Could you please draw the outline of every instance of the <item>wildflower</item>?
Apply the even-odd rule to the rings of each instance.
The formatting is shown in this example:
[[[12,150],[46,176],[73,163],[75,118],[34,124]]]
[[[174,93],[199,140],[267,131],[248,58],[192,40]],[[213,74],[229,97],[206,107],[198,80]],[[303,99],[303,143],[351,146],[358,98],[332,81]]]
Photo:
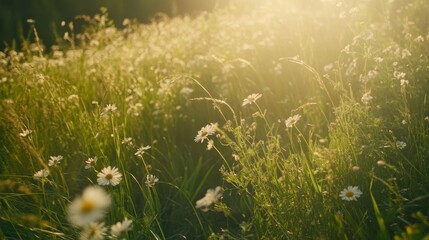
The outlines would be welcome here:
[[[130,137],[126,138],[124,138],[121,142],[121,144],[129,146],[132,146],[133,145],[132,140],[134,140]]]
[[[147,175],[147,179],[145,183],[148,187],[152,187],[156,185],[155,184],[160,180],[154,175],[151,174]]]
[[[331,62],[330,64],[325,65],[323,69],[324,69],[324,72],[328,72],[332,70],[334,66]]]
[[[407,123],[407,121],[406,120],[402,120],[401,123],[401,124],[406,125]]]
[[[134,104],[129,104],[129,107],[127,111],[127,114],[130,114],[134,116],[139,116],[141,112],[142,109],[144,108],[142,104],[140,103],[136,103]]]
[[[413,41],[416,42],[424,42],[424,38],[421,36],[416,37]]]
[[[207,150],[211,150],[212,149],[214,145],[214,141],[212,140],[208,140],[207,149]]]
[[[104,222],[100,223],[97,223],[93,222],[88,225],[85,226],[80,234],[79,239],[82,240],[102,240],[106,234],[107,229]]]
[[[285,122],[285,124],[287,128],[291,128],[301,119],[301,115],[297,114],[293,116],[288,118]]]
[[[365,93],[365,95],[364,93],[361,99],[362,103],[366,104],[366,105],[370,103],[370,101],[374,98],[370,95],[371,93],[371,91],[368,92]]]
[[[358,198],[363,194],[359,189],[357,186],[349,186],[345,189],[344,189],[341,191],[339,196],[340,196],[342,200],[350,201],[355,200],[353,201],[357,201],[357,197]]]
[[[235,154],[232,154],[232,158],[233,157],[235,161],[239,161],[240,159],[239,155]]]
[[[384,60],[383,58],[379,57],[375,57],[374,60],[375,62],[380,63]]]
[[[401,141],[396,141],[396,146],[398,149],[402,149],[406,147],[407,145],[405,142]]]
[[[88,186],[83,192],[82,196],[77,198],[69,205],[67,210],[69,222],[76,226],[84,226],[96,221],[98,221],[104,218],[107,210],[111,206],[111,201],[110,197],[101,187],[95,186]]]
[[[353,166],[352,169],[354,171],[359,171],[360,169],[360,167],[358,166]]]
[[[207,138],[209,135],[213,135],[216,131],[215,124],[207,124],[206,126],[201,128],[202,129],[198,131],[198,133],[194,139],[195,142],[200,142],[202,143],[205,139],[209,139]]]
[[[282,67],[281,63],[277,63],[276,65],[275,63],[274,70],[273,68],[275,74],[277,75],[281,75],[282,73]]]
[[[409,81],[405,79],[401,79],[400,81],[400,85],[403,86],[408,86],[409,85]]]
[[[408,49],[403,49],[401,53],[402,53],[401,56],[403,60],[405,58],[413,55],[411,53]]]
[[[48,166],[55,166],[59,165],[61,161],[63,158],[63,156],[59,155],[57,156],[50,156],[49,163],[48,161]]]
[[[98,40],[92,39],[90,42],[90,46],[95,46],[96,47],[100,45],[100,42]]]
[[[105,112],[115,112],[117,109],[116,105],[114,104],[107,104],[105,108]]]
[[[71,40],[68,32],[65,32],[63,36],[63,39],[66,40]]]
[[[342,52],[348,54],[350,53],[350,45],[346,45],[341,51]],[[344,14],[344,12],[341,13]]]
[[[79,96],[77,94],[73,94],[69,96],[68,97],[69,102],[70,101],[74,101],[79,99]]]
[[[395,70],[393,74],[395,78],[399,80],[400,79],[401,79],[405,78],[406,74],[407,73],[396,71]]]
[[[92,158],[88,158],[88,160],[84,163],[86,163],[85,168],[85,169],[94,168],[98,159],[99,158],[96,157]]]
[[[97,181],[99,185],[110,185],[114,186],[119,184],[122,179],[122,175],[118,170],[118,168],[109,166],[101,170],[97,175],[98,178]]]
[[[47,178],[47,175],[48,177],[50,173],[49,169],[43,169],[38,171],[33,175],[33,179],[37,180],[41,180],[42,179]]]
[[[102,111],[102,115],[105,115],[111,113],[113,114],[117,109],[116,105],[114,104],[107,104],[103,112]]]
[[[124,26],[130,25],[131,21],[129,20],[131,19],[125,18],[122,23],[123,27]]]
[[[244,106],[248,104],[256,103],[256,102],[260,97],[261,99],[262,94],[256,93],[249,95],[248,97],[243,100],[242,106]]]
[[[132,220],[130,220],[125,217],[125,218],[122,222],[118,222],[115,224],[111,226],[111,233],[112,235],[117,237],[121,235],[123,233],[132,229]]]
[[[136,153],[135,154],[136,156],[143,157],[143,153],[144,155],[145,151],[151,148],[150,146],[143,146],[143,145],[139,148],[138,148]]]
[[[180,92],[181,95],[188,96],[195,91],[193,89],[188,87],[185,87],[181,89]]]
[[[25,137],[29,136],[32,132],[32,130],[27,129],[25,130],[21,133],[19,134],[21,137]]]
[[[219,186],[218,186],[214,189],[208,189],[206,194],[205,197],[204,197],[196,202],[196,208],[202,208],[203,211],[208,211],[209,206],[213,204],[214,203],[218,202],[218,201],[222,196],[223,188]]]
[[[370,70],[367,75],[369,79],[373,79],[378,75],[378,71],[374,70]]]
[[[377,161],[377,165],[382,166],[386,165],[386,162],[382,160],[378,160],[380,161]]]
[[[424,118],[425,121],[429,121],[429,117],[428,116]]]

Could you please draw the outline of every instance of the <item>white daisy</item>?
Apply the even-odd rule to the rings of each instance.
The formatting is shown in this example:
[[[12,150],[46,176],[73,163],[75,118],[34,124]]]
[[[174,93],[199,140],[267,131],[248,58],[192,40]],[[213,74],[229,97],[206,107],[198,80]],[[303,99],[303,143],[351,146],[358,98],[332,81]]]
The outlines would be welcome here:
[[[285,120],[285,124],[287,128],[291,128],[301,119],[301,115],[297,114],[293,116],[288,118],[289,119]]]
[[[49,163],[48,161],[48,166],[58,166],[63,158],[63,156],[59,155],[57,156],[50,156]]]
[[[96,157],[92,158],[88,158],[88,160],[84,163],[86,163],[85,168],[85,169],[94,168],[98,159],[99,158]]]
[[[151,174],[147,175],[147,179],[145,183],[148,187],[152,187],[156,185],[155,184],[160,180],[154,175]]]
[[[133,141],[132,143],[133,139],[130,137],[126,137],[128,138],[124,138],[121,142],[121,144],[128,146],[132,146],[133,145]]]
[[[364,93],[361,99],[362,103],[364,103],[366,105],[370,103],[370,102],[373,98],[371,95],[371,91],[368,91],[370,92],[366,92],[365,95]]]
[[[214,145],[214,141],[213,140],[209,140],[207,146],[207,150],[211,150],[212,149]]]
[[[122,179],[122,175],[118,170],[118,168],[109,166],[104,168],[97,174],[98,179],[97,180],[97,181],[99,185],[110,185],[114,186],[119,184],[120,183]]]
[[[33,179],[37,180],[41,180],[42,179],[47,178],[47,175],[48,177],[50,173],[49,169],[43,169],[38,171],[33,175]]]
[[[112,112],[112,113],[116,111],[117,109],[116,105],[114,104],[107,104],[104,110],[104,112]]]
[[[409,85],[409,81],[405,79],[401,79],[400,81],[400,85],[403,86],[408,86]]]
[[[424,38],[420,35],[420,36],[417,37],[412,41],[417,42],[424,42]]]
[[[377,165],[381,166],[385,166],[386,164],[387,163],[383,160],[379,160],[378,162],[377,160]]]
[[[353,166],[352,169],[354,171],[359,171],[360,169],[360,167],[358,166]]]
[[[107,115],[108,114],[114,114],[112,113],[116,112],[117,108],[115,104],[107,104],[105,108],[104,107],[104,111],[100,114],[103,116]]]
[[[95,186],[88,186],[83,192],[82,196],[77,198],[69,205],[67,210],[69,222],[76,226],[84,226],[96,221],[98,221],[104,218],[107,210],[110,206],[111,202],[110,196],[101,187]]]
[[[70,101],[75,101],[79,99],[79,96],[77,94],[73,94],[69,96],[68,99]]]
[[[21,133],[19,134],[21,137],[25,137],[29,136],[32,132],[32,130],[27,129],[25,130]]]
[[[125,217],[125,218],[122,222],[118,222],[115,224],[111,226],[111,233],[112,235],[117,237],[121,235],[123,233],[128,231],[132,229],[132,220],[130,220]]]
[[[139,148],[138,148],[136,153],[134,154],[139,157],[143,157],[143,153],[144,155],[145,151],[151,148],[150,146],[143,146],[143,145]]]
[[[262,97],[262,94],[256,93],[249,95],[248,97],[243,100],[242,106],[246,106],[244,105],[255,103],[258,99]]]
[[[401,80],[399,79],[404,79],[406,77],[406,73],[397,71],[393,71],[395,72],[393,74],[396,79]]]
[[[208,189],[206,194],[205,197],[204,197],[196,202],[196,208],[202,208],[203,211],[208,211],[208,208],[214,203],[218,202],[218,201],[222,196],[223,188],[219,186],[218,186],[214,189]]]
[[[396,141],[396,147],[399,149],[404,149],[407,145],[405,142],[401,141]]]
[[[194,139],[195,142],[200,142],[202,143],[205,139],[209,139],[207,138],[209,135],[213,135],[216,131],[216,124],[207,124],[206,126],[201,128],[201,130],[199,130],[195,138]]]
[[[107,229],[104,222],[102,223],[98,223],[92,222],[84,227],[80,234],[79,239],[82,240],[101,240],[105,237]]]
[[[350,201],[355,200],[353,201],[357,201],[357,197],[358,199],[363,193],[359,189],[357,186],[348,186],[347,188],[342,190],[339,195],[340,196],[342,200]]]

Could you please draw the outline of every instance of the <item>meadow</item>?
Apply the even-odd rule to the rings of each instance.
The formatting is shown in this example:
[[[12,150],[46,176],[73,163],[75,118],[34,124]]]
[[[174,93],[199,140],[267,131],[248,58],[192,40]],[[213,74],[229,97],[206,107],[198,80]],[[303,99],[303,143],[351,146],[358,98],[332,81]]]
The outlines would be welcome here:
[[[21,49],[6,49],[0,53],[0,239],[405,239],[429,239],[429,110],[427,95],[429,91],[429,2],[422,0],[349,0],[307,0],[233,0],[227,7],[199,15],[170,18],[161,14],[148,25],[125,19],[122,28],[114,27],[105,8],[94,16],[79,16],[72,22],[64,22],[58,33],[57,44],[47,49],[37,34],[38,23],[28,19],[30,29]],[[75,31],[76,22],[85,24],[84,32]]]

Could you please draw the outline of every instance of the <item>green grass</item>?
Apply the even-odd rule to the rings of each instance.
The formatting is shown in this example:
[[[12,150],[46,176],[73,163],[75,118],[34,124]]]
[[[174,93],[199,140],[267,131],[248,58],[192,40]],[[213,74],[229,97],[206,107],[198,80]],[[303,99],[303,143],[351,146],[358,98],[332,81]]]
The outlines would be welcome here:
[[[114,28],[107,18],[107,11],[86,20],[87,26],[85,32],[75,32],[69,23],[63,30],[69,35],[49,51],[43,50],[42,40],[35,38],[38,23],[21,51],[9,49],[0,54],[0,237],[8,239],[81,239],[88,226],[74,226],[69,220],[70,208],[87,186],[98,185],[97,176],[107,166],[117,167],[121,175],[120,184],[100,187],[110,196],[111,204],[96,222],[105,224],[105,238],[111,238],[110,226],[127,218],[133,221],[133,227],[121,235],[126,239],[414,239],[428,237],[429,151],[429,110],[427,106],[429,53],[429,26],[425,12],[429,11],[428,2],[417,0],[404,4],[390,1],[245,1],[235,0],[227,8],[193,17],[163,18],[148,25],[128,24],[121,30]],[[356,186],[363,193],[350,202],[341,198],[340,193],[349,186]],[[50,156],[64,156],[58,166],[48,166]],[[32,177],[40,169],[50,169],[49,176],[39,179]],[[98,160],[94,168],[85,168],[85,161],[96,156]],[[154,175],[160,180],[150,187],[147,183],[148,175]],[[138,155],[139,147],[151,146]],[[204,141],[195,143],[197,133]],[[201,199],[208,200],[201,208]]]

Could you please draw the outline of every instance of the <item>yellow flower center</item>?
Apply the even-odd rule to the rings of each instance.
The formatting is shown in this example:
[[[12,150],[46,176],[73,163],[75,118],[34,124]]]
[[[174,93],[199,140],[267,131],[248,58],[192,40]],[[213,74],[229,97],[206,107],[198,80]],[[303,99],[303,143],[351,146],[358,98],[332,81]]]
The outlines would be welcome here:
[[[354,192],[350,191],[347,191],[345,194],[346,197],[350,197],[349,198],[354,196]]]
[[[108,180],[111,180],[113,177],[113,175],[109,173],[110,174],[106,174],[105,178]]]
[[[202,137],[204,137],[208,135],[208,132],[204,131],[202,131],[201,134]]]
[[[86,200],[84,200],[81,206],[81,209],[80,209],[82,213],[90,213],[95,207],[93,203],[93,202]]]

